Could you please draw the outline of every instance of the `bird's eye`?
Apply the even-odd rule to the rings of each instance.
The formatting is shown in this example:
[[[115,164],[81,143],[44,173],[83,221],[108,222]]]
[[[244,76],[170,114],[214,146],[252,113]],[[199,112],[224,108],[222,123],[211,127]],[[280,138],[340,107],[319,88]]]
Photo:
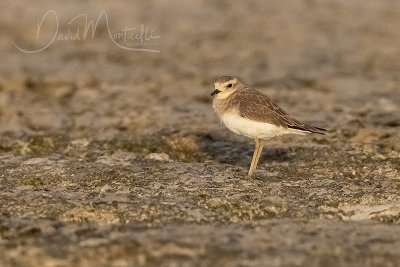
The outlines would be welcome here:
[[[232,84],[228,84],[227,86],[228,88],[232,87]]]

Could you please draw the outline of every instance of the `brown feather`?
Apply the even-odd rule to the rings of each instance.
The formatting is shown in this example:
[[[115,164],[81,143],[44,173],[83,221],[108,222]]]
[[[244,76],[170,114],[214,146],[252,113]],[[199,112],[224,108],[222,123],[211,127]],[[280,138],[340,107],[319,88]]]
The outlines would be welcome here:
[[[244,87],[236,90],[229,98],[229,108],[234,108],[238,109],[240,115],[245,118],[256,121],[273,124],[277,126],[309,132],[322,134],[327,130],[320,128],[311,126],[301,122],[289,116],[283,109],[273,102],[265,95],[258,91],[244,86]]]

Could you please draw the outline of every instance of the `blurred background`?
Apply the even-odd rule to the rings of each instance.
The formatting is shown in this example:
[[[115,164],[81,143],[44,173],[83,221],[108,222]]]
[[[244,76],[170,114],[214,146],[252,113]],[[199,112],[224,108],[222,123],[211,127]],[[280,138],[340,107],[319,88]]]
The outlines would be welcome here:
[[[270,93],[272,98],[281,98],[290,112],[315,120],[324,120],[336,127],[334,117],[343,116],[337,109],[367,110],[376,107],[393,113],[399,100],[397,84],[399,65],[399,41],[397,5],[396,1],[334,1],[327,3],[311,1],[290,1],[282,4],[277,1],[253,1],[237,4],[221,1],[213,3],[198,1],[189,3],[156,1],[134,3],[121,1],[115,3],[97,1],[69,2],[60,6],[53,1],[40,1],[32,7],[23,1],[5,2],[0,5],[6,12],[1,18],[1,48],[3,63],[1,67],[2,103],[1,132],[13,132],[47,130],[68,132],[78,136],[90,134],[113,136],[119,133],[121,127],[132,133],[152,132],[162,127],[203,123],[210,109],[198,103],[202,100],[209,101],[208,94],[217,75],[226,74],[239,76],[247,83],[259,88],[280,88]],[[136,28],[130,33],[139,33],[142,25],[160,37],[150,41],[150,45],[138,46],[132,39],[120,44],[135,48],[154,48],[161,53],[127,51],[117,46],[110,39],[109,33],[121,33],[124,28]],[[13,40],[17,46],[27,50],[47,48],[32,54],[23,53],[14,47]],[[92,33],[89,23],[98,21],[97,26]],[[68,33],[79,35],[81,40],[72,40]],[[42,23],[38,35],[38,21],[43,19]],[[315,112],[322,107],[327,108],[325,112]],[[287,94],[300,102],[285,98]],[[87,132],[75,131],[82,126]],[[85,39],[84,34],[85,27],[89,29]],[[44,15],[53,9],[55,14]],[[55,34],[57,39],[50,43]],[[57,40],[66,36],[67,40]],[[14,97],[8,96],[11,90]]]
[[[400,2],[389,0],[378,1],[314,0],[261,1],[121,1],[16,1],[1,2],[0,33],[0,212],[0,266],[67,266],[71,264],[86,266],[126,266],[156,264],[190,265],[194,263],[257,266],[267,261],[273,266],[359,264],[399,264],[399,241],[393,237],[400,233],[399,179],[400,121]],[[221,125],[212,110],[213,80],[219,75],[233,75],[265,93],[296,118],[329,129],[328,136],[287,137],[270,140],[253,181],[244,178],[253,150],[253,142],[231,133]],[[124,29],[131,34],[123,40]]]

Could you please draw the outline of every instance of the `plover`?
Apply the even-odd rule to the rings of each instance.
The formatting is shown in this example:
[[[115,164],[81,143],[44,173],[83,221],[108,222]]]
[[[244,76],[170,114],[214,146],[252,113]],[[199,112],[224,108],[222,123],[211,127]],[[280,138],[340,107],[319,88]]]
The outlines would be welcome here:
[[[255,170],[261,154],[265,141],[273,137],[288,134],[298,134],[303,135],[307,133],[311,133],[324,134],[325,129],[308,125],[297,120],[291,117],[281,108],[262,93],[246,85],[236,78],[231,76],[220,76],[215,80],[214,85],[215,89],[210,96],[214,96],[213,103],[213,109],[221,121],[227,128],[235,133],[255,139],[255,149],[249,171],[247,175],[251,176]]]

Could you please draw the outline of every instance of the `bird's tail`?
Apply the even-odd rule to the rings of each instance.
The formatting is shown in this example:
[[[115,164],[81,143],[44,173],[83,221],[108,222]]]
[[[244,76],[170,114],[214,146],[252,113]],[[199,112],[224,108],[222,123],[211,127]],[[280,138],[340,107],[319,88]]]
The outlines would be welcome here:
[[[323,128],[311,126],[306,124],[304,124],[300,126],[294,125],[289,125],[288,128],[289,128],[302,131],[305,132],[320,134],[324,135],[327,130]]]

